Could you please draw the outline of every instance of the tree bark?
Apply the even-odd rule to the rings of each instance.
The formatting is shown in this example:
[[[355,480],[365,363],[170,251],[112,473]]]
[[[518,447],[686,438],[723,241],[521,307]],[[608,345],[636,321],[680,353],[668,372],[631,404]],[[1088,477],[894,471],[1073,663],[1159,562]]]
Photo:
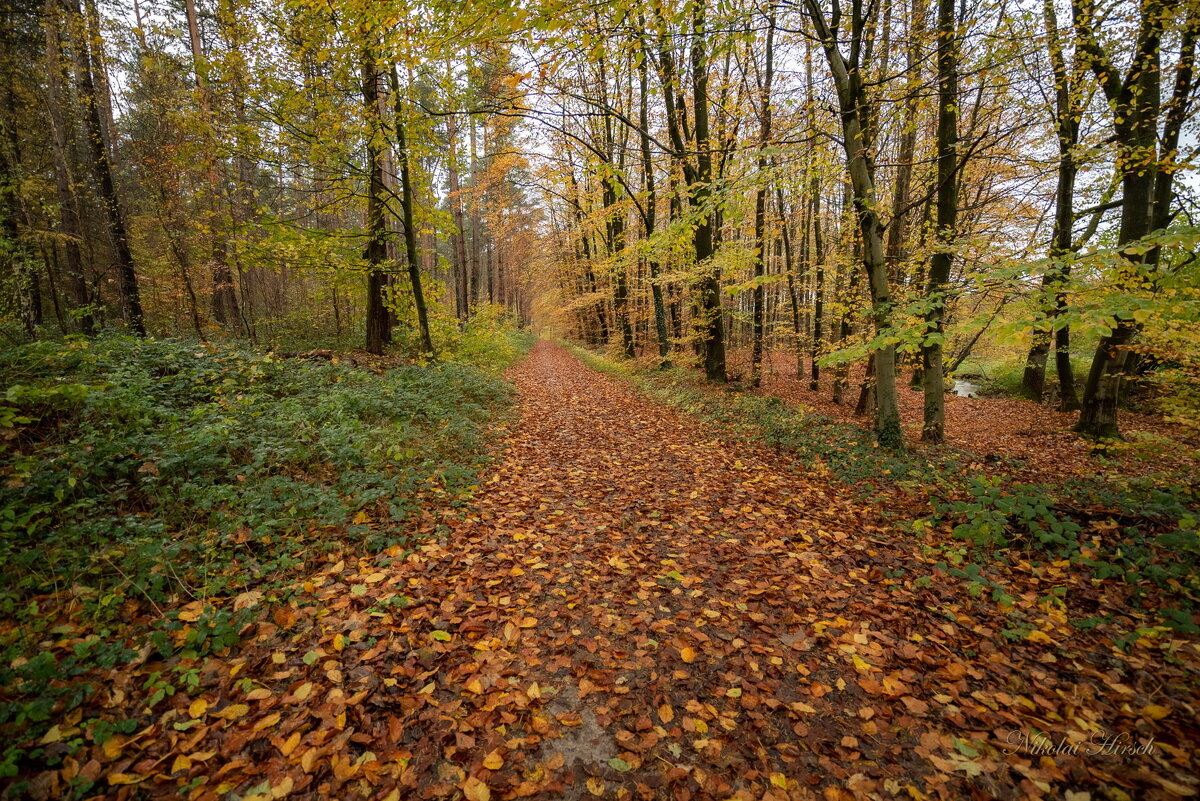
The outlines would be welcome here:
[[[1173,196],[1169,184],[1161,195],[1155,186],[1161,167],[1158,146],[1161,71],[1160,50],[1162,27],[1165,23],[1165,3],[1161,0],[1146,0],[1140,6],[1139,30],[1130,64],[1123,77],[1096,40],[1094,30],[1094,8],[1091,0],[1075,0],[1073,8],[1080,49],[1095,73],[1113,111],[1113,124],[1118,153],[1117,165],[1121,175],[1123,202],[1118,247],[1133,245],[1153,231],[1157,220],[1167,218],[1156,213],[1155,202],[1162,197],[1167,206]],[[1121,385],[1129,355],[1128,347],[1137,332],[1137,323],[1129,316],[1115,320],[1111,333],[1101,338],[1090,368],[1077,430],[1094,438],[1120,437],[1117,420]],[[1139,272],[1154,261],[1155,253],[1140,253],[1133,249],[1124,251],[1126,266],[1116,280],[1121,283],[1137,282]],[[1190,95],[1190,68],[1184,89],[1184,100]],[[1187,17],[1194,26],[1194,9]]]
[[[819,180],[814,172],[810,183],[813,235],[813,260],[815,265],[814,286],[814,302],[812,336],[810,347],[810,391],[818,392],[821,368],[817,361],[823,344],[824,296],[825,271],[824,266],[824,247],[821,224],[821,197]]]
[[[705,374],[709,381],[726,382],[725,336],[718,267],[714,260],[713,211],[709,206],[711,198],[713,171],[709,126],[708,65],[705,45],[706,41],[705,0],[692,0],[692,32],[691,59],[693,79],[693,107],[694,127],[697,150],[697,173],[692,196],[694,208],[702,214],[694,232],[694,246],[697,268],[703,272],[699,287],[703,337]]]
[[[184,0],[200,113],[205,129],[205,168],[208,185],[208,235],[212,241],[210,253],[213,284],[211,305],[214,318],[221,324],[231,326],[238,331],[241,327],[241,318],[233,276],[227,258],[226,232],[221,230],[221,181],[217,166],[214,124],[211,107],[211,92],[208,82],[208,66],[201,39],[194,0]]]
[[[937,65],[939,93],[937,136],[937,207],[936,211],[937,249],[930,259],[926,297],[929,304],[925,319],[925,337],[922,347],[924,402],[922,441],[937,445],[944,441],[945,415],[945,399],[943,349],[945,306],[953,255],[951,250],[957,219],[959,156],[957,126],[958,86],[957,26],[955,18],[955,0],[938,0],[938,17]]]
[[[379,112],[379,72],[373,51],[369,45],[362,51],[361,74],[366,143],[367,193],[366,226],[367,230],[367,243],[364,254],[368,266],[367,285],[366,332],[365,348],[368,352],[379,355],[392,340],[390,317],[384,298],[384,289],[388,282],[388,276],[382,269],[387,260],[387,233],[384,212],[384,172],[380,141],[382,134]]]
[[[130,329],[138,337],[144,337],[146,333],[137,277],[126,226],[114,183],[109,156],[109,147],[104,135],[90,63],[90,48],[87,39],[87,26],[78,0],[69,0],[68,9],[74,21],[72,25],[77,90],[83,106],[84,123],[92,165],[98,184],[99,193],[115,255],[123,318]]]
[[[418,322],[419,334],[423,353],[433,358],[435,353],[431,338],[427,309],[422,287],[418,249],[417,234],[414,221],[414,196],[410,166],[410,155],[406,131],[405,112],[396,69],[393,64],[391,76],[394,102],[396,153],[400,166],[402,222],[404,229],[407,266]]]
[[[1029,399],[1041,402],[1044,393],[1045,371],[1052,337],[1054,341],[1056,366],[1059,381],[1060,411],[1073,411],[1079,408],[1070,356],[1070,331],[1067,325],[1054,322],[1066,311],[1068,305],[1063,287],[1069,277],[1071,268],[1068,259],[1074,252],[1072,229],[1074,222],[1074,190],[1077,170],[1073,150],[1079,139],[1078,102],[1074,95],[1076,89],[1059,40],[1053,3],[1047,0],[1042,8],[1055,84],[1055,117],[1059,156],[1055,202],[1055,213],[1049,257],[1051,262],[1043,278],[1042,291],[1053,299],[1047,314],[1047,330],[1036,331],[1022,379],[1022,391]]]
[[[44,27],[46,44],[47,80],[47,101],[51,140],[54,154],[53,167],[65,259],[65,285],[82,333],[89,336],[95,333],[95,320],[92,310],[92,301],[84,271],[81,252],[82,230],[73,177],[68,127],[66,123],[62,95],[63,64],[61,58],[59,31],[61,17],[55,0],[46,0]]]
[[[760,118],[759,153],[757,164],[759,185],[756,193],[754,227],[755,246],[754,269],[752,353],[750,383],[754,388],[761,385],[764,330],[764,290],[766,245],[765,234],[768,159],[765,151],[771,142],[771,91],[774,74],[774,35],[776,22],[775,7],[772,2],[768,12],[768,25],[765,46],[765,61],[760,100]]]
[[[646,194],[646,208],[644,216],[644,236],[648,243],[654,237],[657,211],[655,182],[649,131],[647,62],[650,56],[643,37],[641,56],[638,60],[640,99],[639,109],[640,141],[644,190]],[[659,281],[659,263],[652,255],[648,260],[648,269],[652,299],[655,329],[661,368],[670,366],[669,354],[671,345],[668,333],[662,286]]]
[[[871,112],[872,104],[867,95],[857,62],[847,62],[839,48],[836,30],[829,29],[817,0],[806,0],[808,11],[826,55],[837,89],[847,167],[853,190],[853,201],[862,235],[862,261],[871,292],[873,318],[877,335],[886,335],[892,328],[892,302],[883,243],[883,227],[879,218],[874,170],[865,123]],[[876,396],[875,435],[881,446],[899,451],[905,448],[898,409],[895,374],[895,345],[887,344],[875,351]],[[852,22],[854,43],[861,43],[864,20],[856,13]],[[857,44],[850,49],[856,55],[861,49]]]

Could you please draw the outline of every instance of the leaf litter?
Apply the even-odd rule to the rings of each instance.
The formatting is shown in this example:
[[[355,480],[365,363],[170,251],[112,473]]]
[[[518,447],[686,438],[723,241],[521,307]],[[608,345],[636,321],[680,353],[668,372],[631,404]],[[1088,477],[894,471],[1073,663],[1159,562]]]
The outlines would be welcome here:
[[[1197,793],[1197,643],[1173,634],[1147,632],[1123,652],[1100,633],[1073,627],[1061,606],[1044,600],[1055,587],[1070,586],[1065,565],[1025,573],[1015,601],[1033,622],[1024,638],[1002,637],[1008,612],[969,596],[909,539],[819,477],[765,449],[723,440],[719,433],[586,368],[561,347],[544,341],[509,376],[520,392],[521,419],[506,441],[504,455],[467,511],[426,515],[427,541],[411,553],[397,545],[374,557],[343,558],[279,597],[242,599],[260,614],[234,649],[200,661],[197,686],[177,691],[147,713],[152,674],[171,669],[147,655],[106,674],[86,713],[105,720],[139,717],[148,725],[131,734],[85,740],[57,766],[32,776],[26,792],[33,798],[58,798],[83,781],[113,798],[420,798],[842,799],[847,798],[1175,798]],[[82,710],[43,737],[49,751],[82,733]],[[449,537],[433,538],[435,526],[449,524]]]

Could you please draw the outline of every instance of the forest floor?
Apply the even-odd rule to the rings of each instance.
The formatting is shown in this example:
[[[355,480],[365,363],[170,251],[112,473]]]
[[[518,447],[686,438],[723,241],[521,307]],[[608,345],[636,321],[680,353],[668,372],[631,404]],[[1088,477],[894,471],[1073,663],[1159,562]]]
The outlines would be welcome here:
[[[1012,564],[1015,611],[968,594],[961,582],[935,570],[933,556],[819,475],[773,451],[724,437],[715,428],[641,396],[625,382],[591,371],[560,346],[543,341],[508,375],[518,388],[520,418],[469,511],[432,514],[423,526],[448,525],[452,533],[407,553],[397,545],[380,554],[339,560],[277,599],[249,593],[235,602],[260,614],[236,647],[199,665],[193,683],[169,696],[146,729],[83,748],[56,770],[33,778],[30,795],[56,798],[81,777],[116,797],[256,798],[647,798],[682,799],[893,798],[1168,798],[1194,795],[1200,787],[1196,638],[1153,631],[1118,648],[1094,628],[1072,626],[1067,615],[1097,601],[1066,562]],[[145,651],[136,665],[112,671],[97,703],[107,715],[142,710],[156,678],[171,671]],[[51,749],[72,735],[69,720],[44,737]]]
[[[1020,461],[1015,476],[1023,480],[1056,484],[1073,477],[1094,475],[1098,468],[1092,443],[1072,431],[1079,413],[1062,413],[1049,406],[1019,398],[997,397],[964,397],[948,394],[946,398],[946,443],[984,458],[1000,456]],[[1200,463],[1200,445],[1193,434],[1150,414],[1123,411],[1119,418],[1125,442],[1108,445],[1106,468],[1128,475],[1196,470]],[[810,389],[810,378],[796,379],[794,354],[776,350],[768,355],[761,392],[778,397],[791,404],[803,406],[835,420],[862,425],[865,418],[854,415],[862,380],[861,367],[851,375],[842,405],[832,401],[833,370],[824,368],[817,392]],[[898,403],[907,442],[913,447],[920,447],[923,410],[923,391],[901,384],[898,388]],[[749,353],[736,353],[730,368],[749,373]]]

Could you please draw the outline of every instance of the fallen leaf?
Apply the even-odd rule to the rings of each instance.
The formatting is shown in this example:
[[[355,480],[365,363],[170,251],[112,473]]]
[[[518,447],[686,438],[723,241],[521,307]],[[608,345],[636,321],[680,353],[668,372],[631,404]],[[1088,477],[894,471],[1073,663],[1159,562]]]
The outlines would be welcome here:
[[[461,788],[467,801],[490,801],[491,795],[489,787],[478,779],[472,776],[466,778]]]

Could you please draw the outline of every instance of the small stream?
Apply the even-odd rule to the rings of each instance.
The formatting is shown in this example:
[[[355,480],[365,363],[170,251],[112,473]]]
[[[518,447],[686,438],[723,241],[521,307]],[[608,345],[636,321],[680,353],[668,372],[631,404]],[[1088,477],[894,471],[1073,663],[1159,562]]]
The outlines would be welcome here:
[[[979,392],[982,385],[963,379],[954,379],[953,390],[952,390],[955,395],[960,397],[975,398],[979,397]]]

